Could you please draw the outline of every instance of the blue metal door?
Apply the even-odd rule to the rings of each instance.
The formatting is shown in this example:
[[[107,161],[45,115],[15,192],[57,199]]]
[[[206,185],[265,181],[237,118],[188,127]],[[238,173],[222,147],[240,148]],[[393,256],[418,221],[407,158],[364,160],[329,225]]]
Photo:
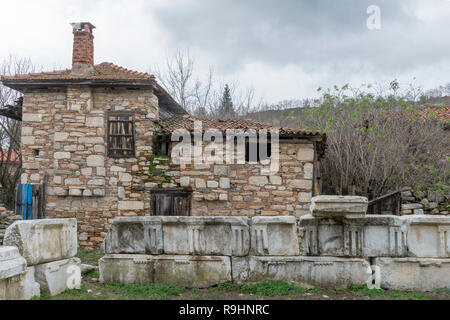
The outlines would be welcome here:
[[[22,216],[24,220],[29,220],[41,218],[40,207],[39,205],[40,185],[32,184],[19,184],[17,191],[17,198],[16,213]]]

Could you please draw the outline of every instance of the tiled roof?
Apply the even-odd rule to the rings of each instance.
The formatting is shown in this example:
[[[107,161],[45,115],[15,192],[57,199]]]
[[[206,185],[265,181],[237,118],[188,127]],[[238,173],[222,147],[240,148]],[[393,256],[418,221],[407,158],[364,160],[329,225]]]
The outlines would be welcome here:
[[[8,154],[10,151],[10,155],[9,162],[11,164],[19,164],[20,161],[18,153],[14,150],[10,150],[6,149],[3,148],[1,153],[2,157],[1,161],[3,162],[1,163],[6,163],[8,160]]]
[[[94,66],[94,71],[82,76],[73,75],[70,69],[49,72],[33,73],[23,74],[12,76],[2,76],[2,81],[6,84],[9,82],[13,83],[16,82],[30,82],[45,81],[43,82],[54,80],[58,81],[95,80],[106,80],[111,81],[115,80],[130,81],[137,81],[142,80],[147,81],[156,79],[153,75],[147,73],[134,71],[121,67],[109,62],[105,62]]]
[[[284,127],[278,127],[270,124],[248,119],[239,119],[235,118],[231,119],[206,119],[196,118],[189,115],[182,116],[177,116],[160,122],[162,127],[160,132],[166,134],[170,134],[177,129],[185,129],[190,132],[194,132],[194,121],[202,121],[202,131],[205,131],[209,129],[218,129],[221,131],[225,131],[228,129],[244,129],[242,130],[253,129],[258,130],[263,129],[267,129],[270,134],[270,129],[278,129],[279,131],[280,137],[304,137],[319,138],[318,142],[318,151],[320,156],[323,156],[326,149],[326,134],[320,131],[300,129],[295,129]]]
[[[419,115],[423,118],[427,120],[448,121],[450,121],[450,106],[428,106],[418,109],[418,111]]]

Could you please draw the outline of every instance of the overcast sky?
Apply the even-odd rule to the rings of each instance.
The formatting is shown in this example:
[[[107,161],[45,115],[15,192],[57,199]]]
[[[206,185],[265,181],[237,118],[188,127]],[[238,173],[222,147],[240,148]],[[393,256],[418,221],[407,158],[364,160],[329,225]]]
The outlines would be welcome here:
[[[416,83],[430,88],[450,82],[450,0],[278,0],[166,0],[149,1],[137,0],[79,0],[75,1],[47,0],[32,1],[16,0],[0,0],[0,59],[10,54],[28,57],[37,65],[49,70],[71,67],[72,35],[68,22],[89,21],[95,25],[95,63],[109,61],[137,71],[148,71],[150,66],[163,63],[165,57],[180,49],[189,48],[195,59],[196,72],[200,75],[205,74],[209,66],[213,67],[217,77],[226,81],[237,81],[244,86],[253,86],[258,94],[273,102],[280,100],[316,96],[316,88],[349,83],[355,85],[371,82],[388,82],[396,78],[402,83],[409,83],[416,77]],[[368,30],[366,22],[370,15],[366,12],[369,5],[378,5],[381,11],[381,30]]]

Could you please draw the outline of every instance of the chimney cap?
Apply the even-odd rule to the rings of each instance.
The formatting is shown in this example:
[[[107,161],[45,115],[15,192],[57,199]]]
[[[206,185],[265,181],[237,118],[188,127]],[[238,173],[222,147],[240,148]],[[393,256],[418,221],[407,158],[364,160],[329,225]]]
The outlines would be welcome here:
[[[94,25],[89,22],[73,22],[75,23],[70,23],[70,24],[74,30],[79,31],[88,31],[91,33],[94,28],[96,28]]]

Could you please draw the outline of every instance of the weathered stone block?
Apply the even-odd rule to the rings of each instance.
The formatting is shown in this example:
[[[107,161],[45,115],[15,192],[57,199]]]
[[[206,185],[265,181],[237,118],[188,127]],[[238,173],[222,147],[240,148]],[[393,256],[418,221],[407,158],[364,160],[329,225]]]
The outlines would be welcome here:
[[[408,255],[415,257],[446,258],[450,258],[450,218],[445,216],[405,216],[403,217],[409,226],[408,231]]]
[[[132,177],[131,174],[122,172],[119,172],[119,181],[124,182],[130,182],[132,181]]]
[[[311,189],[312,187],[312,180],[300,179],[292,179],[294,180],[288,179],[287,181],[287,185],[292,188],[301,189]]]
[[[207,182],[207,187],[210,188],[218,188],[219,184],[217,181],[210,180],[208,181]]]
[[[225,177],[220,177],[219,182],[220,188],[225,189],[231,188],[230,187],[230,179]]]
[[[63,132],[55,132],[54,135],[54,141],[57,142],[66,141],[68,139],[69,135],[69,133]]]
[[[204,179],[198,178],[196,178],[195,181],[195,187],[198,188],[206,188],[206,184]]]
[[[228,176],[229,172],[229,167],[225,165],[215,165],[214,168],[214,173],[215,175],[224,176]]]
[[[82,190],[80,189],[69,189],[69,196],[81,196],[82,194]]]
[[[17,247],[11,246],[2,246],[0,249],[0,281],[14,276],[23,273],[26,269],[26,261],[19,253]]]
[[[147,255],[114,254],[110,255],[106,255],[99,260],[100,282],[110,282],[134,284],[138,285],[148,283],[166,283],[189,287],[198,287],[202,288],[207,287],[221,283],[231,281],[231,261],[230,257],[218,256],[196,256],[174,255],[161,255],[157,256]]]
[[[113,222],[103,243],[102,247],[105,253],[138,253],[163,254],[163,242],[162,221],[161,217],[143,216],[145,217],[116,217]]]
[[[420,203],[411,203],[407,204],[402,204],[401,208],[403,209],[401,210],[408,210],[419,209],[423,209],[423,205]]]
[[[182,187],[186,187],[190,185],[190,177],[186,176],[182,176],[184,177],[180,177],[180,186]]]
[[[249,227],[248,218],[244,217],[231,217],[211,216],[173,217],[167,216],[162,218],[163,225],[164,249],[164,254],[182,254],[205,255],[222,255],[229,256],[234,255],[239,256],[248,255],[250,243],[249,236]]]
[[[71,258],[40,264],[35,266],[35,276],[36,280],[40,285],[41,291],[48,292],[52,295],[59,294],[67,289],[71,288],[71,284],[81,283],[81,262],[79,258]]]
[[[142,210],[144,207],[144,203],[141,201],[120,201],[119,200],[118,205],[119,210]],[[96,194],[96,190],[94,190],[94,194]],[[103,191],[103,196],[104,194],[104,189]]]
[[[268,177],[266,176],[250,176],[249,179],[249,184],[254,185],[260,186],[264,186],[264,185],[268,184]]]
[[[298,201],[302,203],[307,203],[311,202],[311,193],[309,192],[299,192],[298,195]]]
[[[22,121],[25,122],[41,122],[42,120],[42,114],[26,113],[24,113],[22,117]]]
[[[350,216],[357,215],[361,216],[366,214],[368,206],[368,200],[366,197],[354,196],[338,196],[324,195],[320,196],[312,197],[310,209],[313,216],[320,217]]]
[[[312,145],[311,148],[306,148],[303,146],[299,148],[297,152],[297,160],[302,161],[313,161],[314,159],[314,148]]]
[[[28,300],[35,296],[40,296],[40,286],[35,280],[34,276],[35,272],[34,267],[30,267],[21,273],[5,279],[0,279],[0,300]]]
[[[87,166],[93,167],[97,167],[104,166],[104,156],[96,155],[91,155],[86,158],[87,164]]]
[[[362,217],[342,218],[337,219],[325,218],[317,218],[310,215],[300,217],[300,230],[303,235],[303,246],[304,254],[309,255],[336,256],[370,257],[385,256],[390,256],[399,257],[406,256],[407,250],[407,223],[400,217],[385,215],[375,215]]]
[[[77,253],[77,222],[75,218],[67,219],[44,219],[38,220],[16,221],[6,230],[4,240],[4,245],[15,246],[19,249],[20,254],[26,259],[28,266],[32,266],[38,264],[51,261],[59,260],[72,257]]]
[[[70,159],[71,157],[71,153],[69,152],[55,152],[54,154],[54,158],[59,160],[60,159]]]
[[[386,289],[409,290],[422,290],[426,291],[433,290],[450,286],[450,259],[413,258],[391,258],[385,257],[375,259],[375,265],[379,267],[380,277],[380,283],[381,287]]]
[[[22,145],[33,145],[35,142],[35,137],[33,136],[22,136],[21,141]]]
[[[104,123],[104,121],[102,117],[90,117],[86,118],[86,126],[91,127],[103,127]]]
[[[310,257],[298,256],[287,257],[283,256],[263,257],[250,256],[246,257],[232,257],[232,279],[238,283],[249,282],[257,282],[263,280],[280,280],[306,287],[321,286],[327,288],[338,289],[347,288],[349,284],[353,284],[360,285],[365,284],[371,274],[369,264],[364,259],[350,258],[324,257]]]
[[[299,255],[296,221],[295,217],[291,216],[266,216],[264,217],[260,216],[258,217],[253,217],[251,221],[250,232],[251,243],[250,254],[253,255],[273,255],[282,256]]]
[[[269,178],[270,183],[276,185],[281,185],[282,183],[282,178],[280,176],[270,175]]]

